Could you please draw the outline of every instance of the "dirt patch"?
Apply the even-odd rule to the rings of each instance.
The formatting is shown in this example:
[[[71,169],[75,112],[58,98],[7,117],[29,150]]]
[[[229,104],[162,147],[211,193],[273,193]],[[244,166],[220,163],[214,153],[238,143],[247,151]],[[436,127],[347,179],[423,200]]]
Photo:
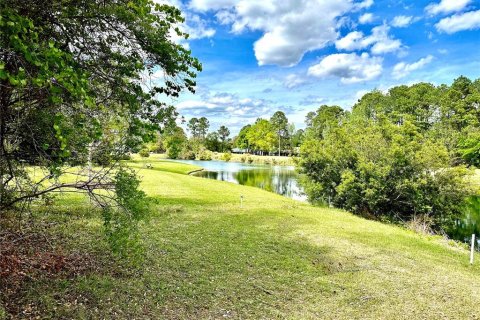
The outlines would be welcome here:
[[[52,238],[38,231],[12,231],[0,230],[0,304],[11,318],[32,318],[42,313],[32,300],[24,298],[31,287],[37,282],[44,282],[59,279],[68,279],[72,280],[78,276],[93,273],[101,273],[105,268],[93,255],[79,252],[75,253],[65,253],[60,245],[52,244]]]

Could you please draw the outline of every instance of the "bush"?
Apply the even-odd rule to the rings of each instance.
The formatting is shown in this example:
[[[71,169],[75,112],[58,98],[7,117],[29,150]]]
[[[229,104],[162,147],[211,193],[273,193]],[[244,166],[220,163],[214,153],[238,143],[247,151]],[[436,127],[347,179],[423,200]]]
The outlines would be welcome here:
[[[254,159],[253,158],[249,156],[247,159],[247,161],[249,164],[253,163]]]
[[[318,203],[329,203],[366,217],[377,219],[386,219],[400,222],[413,220],[420,216],[425,221],[430,221],[434,230],[448,229],[460,215],[462,202],[471,192],[465,182],[468,171],[461,167],[449,168],[450,160],[447,149],[441,144],[431,141],[420,134],[415,126],[407,122],[400,126],[386,121],[380,121],[369,123],[359,123],[351,121],[340,127],[330,129],[323,139],[309,137],[302,146],[302,158],[300,162],[301,171],[306,175],[305,191],[311,200]]]
[[[143,158],[146,158],[150,156],[150,153],[148,149],[143,149],[139,151],[139,155]]]
[[[133,170],[129,169],[120,168],[116,174],[114,179],[115,189],[115,205],[111,204],[103,208],[103,212],[104,226],[108,241],[113,252],[123,258],[127,258],[134,264],[141,262],[142,258],[143,248],[140,239],[140,235],[138,231],[138,224],[145,219],[149,211],[149,205],[145,193],[139,189],[140,181]]]
[[[179,155],[178,158],[185,160],[195,160],[196,158],[195,153],[191,150],[187,148],[184,148]]]
[[[247,159],[246,157],[242,155],[240,158],[240,161],[243,163],[245,163]]]
[[[228,152],[226,154],[225,152],[222,156],[222,160],[223,160],[227,162],[229,162],[231,160],[232,156],[232,154]]]
[[[204,149],[200,151],[197,158],[200,160],[208,161],[212,160],[212,152]]]

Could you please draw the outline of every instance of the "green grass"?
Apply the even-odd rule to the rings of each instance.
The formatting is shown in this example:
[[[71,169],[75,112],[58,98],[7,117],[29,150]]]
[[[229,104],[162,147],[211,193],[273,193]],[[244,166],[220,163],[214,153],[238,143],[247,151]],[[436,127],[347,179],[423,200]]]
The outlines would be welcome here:
[[[127,272],[110,260],[103,237],[100,217],[78,198],[59,199],[56,209],[44,209],[46,216],[38,215],[38,219],[49,219],[51,234],[62,235],[62,248],[67,252],[87,251],[101,261],[101,266],[80,276],[31,283],[23,300],[26,306],[30,301],[40,305],[44,318],[194,319],[272,319],[473,319],[480,314],[480,255],[474,267],[468,264],[468,252],[465,247],[435,236],[423,236],[402,228],[363,219],[340,210],[315,207],[254,188],[185,175],[191,168],[187,165],[151,159],[145,159],[151,161],[154,169],[140,169],[139,173],[143,177],[142,188],[158,202],[149,222],[142,225],[142,236],[145,247],[145,261],[142,269]],[[132,165],[141,168],[145,161],[136,159]],[[244,206],[240,208],[240,195],[244,195]]]
[[[201,167],[189,164],[182,163],[173,161],[163,160],[164,159],[163,155],[156,155],[154,154],[147,158],[142,158],[136,155],[134,155],[131,161],[123,162],[133,168],[140,169],[149,169],[156,170],[173,173],[186,174],[202,169]]]

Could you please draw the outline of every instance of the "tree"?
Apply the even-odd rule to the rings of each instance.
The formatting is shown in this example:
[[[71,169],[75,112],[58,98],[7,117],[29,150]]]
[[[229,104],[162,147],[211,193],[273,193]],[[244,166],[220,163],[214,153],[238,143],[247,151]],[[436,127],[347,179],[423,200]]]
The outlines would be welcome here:
[[[270,122],[272,126],[276,133],[278,140],[278,154],[280,157],[281,153],[281,140],[286,138],[288,134],[288,120],[284,112],[280,111],[276,111],[273,115],[270,120]]]
[[[175,121],[176,113],[173,107],[160,101],[159,96],[177,97],[184,90],[194,92],[196,72],[201,71],[201,65],[186,48],[174,41],[176,37],[184,38],[188,37],[175,26],[183,21],[179,10],[172,6],[156,4],[149,0],[122,0],[114,1],[92,0],[33,1],[5,0],[0,3],[0,212],[21,202],[32,200],[51,192],[67,188],[87,193],[106,211],[105,218],[128,220],[139,215],[131,211],[140,206],[130,206],[128,199],[124,199],[125,183],[131,183],[130,195],[134,194],[137,183],[132,175],[109,167],[100,171],[92,170],[91,164],[95,149],[103,141],[116,121],[122,124],[116,127],[114,144],[109,151],[116,158],[153,138],[156,132]],[[67,183],[58,178],[71,166],[87,166],[87,172],[80,172],[75,182]],[[165,82],[143,87],[142,79],[160,70],[165,76]],[[40,166],[45,176],[31,180],[24,163]],[[112,214],[113,205],[98,189],[110,189],[120,206],[115,208],[123,214]],[[122,226],[119,220],[111,225]]]
[[[247,132],[246,137],[250,145],[254,150],[259,151],[263,154],[265,152],[271,152],[275,147],[275,132],[270,122],[267,120],[259,118],[256,121]]]
[[[295,133],[291,135],[291,145],[292,149],[300,147],[303,142],[304,138],[304,130],[302,129],[298,129],[300,130],[295,131]]]
[[[178,159],[179,155],[187,141],[187,137],[184,131],[181,127],[175,125],[171,128],[169,128],[164,132],[163,136],[168,158],[173,159]]]
[[[204,139],[208,131],[210,124],[209,125],[209,120],[205,117],[201,117],[198,122],[198,135],[203,139]]]
[[[193,137],[198,137],[199,135],[199,122],[198,118],[194,117],[189,120],[187,126],[190,132]]]
[[[225,143],[229,135],[230,135],[230,131],[227,127],[222,125],[218,130],[218,135],[221,141],[222,149],[222,151],[225,151]]]
[[[209,150],[214,152],[218,152],[221,151],[222,147],[222,145],[220,141],[219,134],[216,132],[211,132],[209,133],[208,133],[205,139],[205,147]]]
[[[307,128],[307,133],[314,136],[314,137],[322,139],[325,135],[331,128],[339,125],[343,119],[346,114],[342,108],[338,106],[321,105],[315,113],[310,115],[311,117],[309,120],[310,125]]]
[[[191,134],[192,134],[192,137],[197,138],[204,139],[208,131],[209,126],[209,122],[207,118],[206,117],[202,117],[199,119],[195,117],[190,119],[187,125],[188,129],[189,129]]]
[[[247,149],[247,151],[249,150],[250,146],[247,136],[248,131],[250,130],[251,126],[250,124],[247,125],[243,127],[242,127],[239,133],[235,138],[234,141],[234,145],[239,148],[243,149]]]

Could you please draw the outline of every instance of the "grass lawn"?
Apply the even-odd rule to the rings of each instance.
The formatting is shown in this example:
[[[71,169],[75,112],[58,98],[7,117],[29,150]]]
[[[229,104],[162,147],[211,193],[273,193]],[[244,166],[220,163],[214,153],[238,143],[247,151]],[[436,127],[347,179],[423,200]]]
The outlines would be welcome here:
[[[151,158],[132,162],[143,178],[142,188],[158,202],[149,221],[142,226],[142,235],[145,247],[145,261],[140,269],[129,269],[114,261],[108,253],[102,232],[102,223],[98,214],[79,196],[58,199],[55,207],[38,209],[33,218],[44,225],[54,247],[68,257],[77,256],[89,262],[89,267],[74,274],[67,274],[43,280],[39,278],[26,282],[20,290],[17,309],[27,311],[18,318],[41,313],[41,318],[146,319],[450,319],[480,319],[480,255],[473,266],[469,265],[468,251],[462,246],[435,236],[424,236],[401,228],[363,219],[340,210],[315,207],[254,188],[185,175],[197,167]],[[153,169],[144,169],[144,161],[152,164]],[[240,208],[240,195],[244,195],[244,206]]]

